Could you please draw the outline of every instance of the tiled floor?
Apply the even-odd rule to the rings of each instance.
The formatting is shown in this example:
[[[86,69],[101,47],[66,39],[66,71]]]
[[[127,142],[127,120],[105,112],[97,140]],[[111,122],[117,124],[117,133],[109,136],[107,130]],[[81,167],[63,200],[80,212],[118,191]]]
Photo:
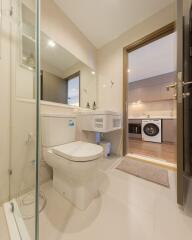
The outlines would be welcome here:
[[[0,239],[3,240],[10,240],[9,235],[8,229],[5,217],[3,208],[1,206],[0,209]]]
[[[103,187],[101,197],[94,200],[90,207],[85,211],[81,211],[72,206],[69,202],[59,195],[52,187],[51,182],[44,184],[42,187],[47,199],[47,205],[45,209],[40,215],[40,239],[53,240],[104,240],[106,239],[115,240],[119,239],[124,240],[182,240],[192,240],[192,217],[185,214],[178,207],[176,203],[176,187],[175,189],[176,176],[174,172],[169,172],[170,189],[158,185],[127,174],[115,169],[110,169],[107,174],[105,181],[105,186]],[[27,225],[29,229],[32,225],[28,220]]]
[[[141,155],[143,156],[147,156],[152,158],[161,159],[169,163],[176,163],[176,144],[168,143],[156,143],[148,142],[136,139],[129,138],[128,143],[128,153]]]
[[[93,202],[86,211],[81,211],[77,209],[66,200],[52,188],[52,183],[49,182],[41,186],[41,190],[45,193],[47,200],[47,204],[44,210],[40,215],[40,239],[45,240],[104,240],[108,239],[113,240],[174,240],[192,240],[192,217],[188,211],[188,215],[178,208],[176,201],[176,173],[169,171],[170,189],[161,186],[130,175],[115,169],[109,169],[105,176],[105,183],[101,190],[101,196],[93,201]],[[27,227],[32,237],[33,231],[34,219],[26,220]],[[104,166],[108,168],[107,164]]]

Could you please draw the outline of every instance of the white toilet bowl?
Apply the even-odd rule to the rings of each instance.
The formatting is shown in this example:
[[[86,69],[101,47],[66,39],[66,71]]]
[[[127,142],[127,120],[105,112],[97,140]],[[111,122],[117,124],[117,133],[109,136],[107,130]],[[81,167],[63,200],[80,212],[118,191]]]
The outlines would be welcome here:
[[[82,210],[86,209],[91,202],[98,194],[98,182],[97,175],[100,163],[103,158],[103,148],[98,145],[79,141],[75,142],[68,143],[54,147],[48,148],[44,147],[43,151],[44,159],[49,166],[53,168],[53,187],[60,193],[73,203],[77,207]]]

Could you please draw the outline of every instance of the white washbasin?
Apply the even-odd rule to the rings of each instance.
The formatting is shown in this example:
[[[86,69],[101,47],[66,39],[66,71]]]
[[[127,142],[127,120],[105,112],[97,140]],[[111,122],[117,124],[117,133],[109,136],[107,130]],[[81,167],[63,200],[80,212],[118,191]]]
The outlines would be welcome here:
[[[81,129],[85,131],[100,132],[106,133],[107,132],[111,132],[122,128],[122,119],[121,114],[117,112],[100,110],[97,110],[93,111],[82,112],[79,114],[80,120],[80,125]]]

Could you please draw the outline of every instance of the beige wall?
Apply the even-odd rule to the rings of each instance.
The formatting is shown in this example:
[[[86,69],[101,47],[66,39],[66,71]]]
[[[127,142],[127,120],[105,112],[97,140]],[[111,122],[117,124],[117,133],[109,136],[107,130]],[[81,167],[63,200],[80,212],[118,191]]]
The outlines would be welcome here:
[[[150,33],[162,27],[176,19],[176,5],[171,5],[163,10],[146,20],[137,25],[133,28],[123,34],[122,35],[99,50],[97,54],[97,64],[98,80],[97,78],[98,86],[98,104],[99,108],[104,109],[117,111],[122,113],[122,109],[123,78],[123,48],[128,45]],[[117,154],[122,154],[122,131],[117,132],[119,133],[108,134],[107,140],[113,142],[113,146],[119,146],[112,150]]]
[[[99,108],[106,109],[118,111],[122,111],[123,74],[123,47],[128,45],[150,33],[158,29],[175,20],[176,16],[176,12],[175,5],[170,5],[170,6],[144,21],[128,31],[115,40],[105,46],[99,50],[97,56],[98,78],[98,98]],[[111,82],[115,82],[113,86],[111,86]]]

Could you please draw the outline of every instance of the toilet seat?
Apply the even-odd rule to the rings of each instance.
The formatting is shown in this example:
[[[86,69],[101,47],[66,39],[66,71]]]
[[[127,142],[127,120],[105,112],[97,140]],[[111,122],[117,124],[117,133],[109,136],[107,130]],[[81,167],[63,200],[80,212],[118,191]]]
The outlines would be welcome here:
[[[75,162],[86,162],[95,160],[99,158],[103,155],[103,149],[102,147],[98,145],[80,141],[76,141],[78,142],[73,142],[62,145],[55,147],[52,149],[53,153],[68,160]]]

